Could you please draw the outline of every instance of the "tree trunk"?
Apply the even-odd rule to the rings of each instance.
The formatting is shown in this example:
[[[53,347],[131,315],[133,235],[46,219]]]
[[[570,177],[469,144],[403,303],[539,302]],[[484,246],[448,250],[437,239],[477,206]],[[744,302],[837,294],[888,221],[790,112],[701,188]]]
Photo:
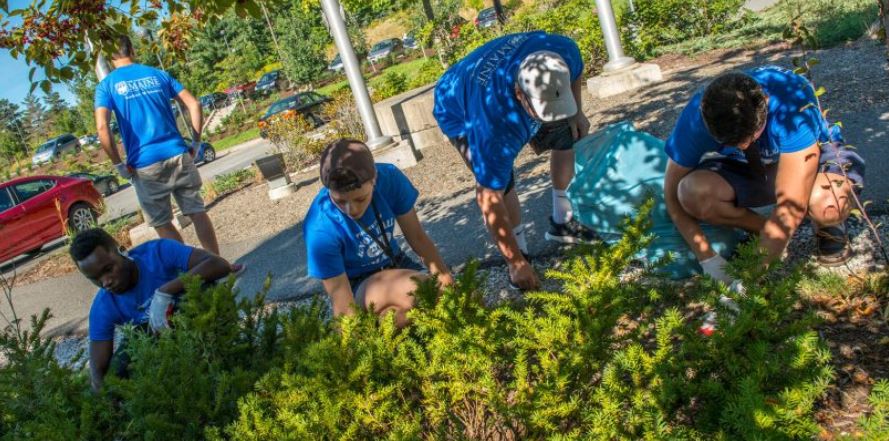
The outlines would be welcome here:
[[[889,0],[878,0],[880,5],[880,17],[883,30],[883,36],[884,42],[889,50]]]
[[[493,7],[495,8],[496,16],[501,25],[505,22],[505,17],[502,5],[502,1],[500,0],[493,0]],[[882,0],[885,1],[889,1],[889,0]]]
[[[427,20],[432,21],[435,19],[434,12],[432,7],[431,0],[422,0],[422,5],[424,13],[427,19]]]

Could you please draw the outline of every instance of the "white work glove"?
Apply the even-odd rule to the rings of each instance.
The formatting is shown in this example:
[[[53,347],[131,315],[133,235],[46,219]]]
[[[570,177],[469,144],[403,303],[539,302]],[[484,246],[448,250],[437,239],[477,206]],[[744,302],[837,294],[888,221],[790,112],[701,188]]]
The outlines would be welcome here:
[[[125,163],[121,162],[114,165],[119,175],[125,179],[131,179],[133,175],[129,166]]]
[[[725,268],[728,262],[718,254],[717,254],[712,257],[699,262],[700,265],[704,273],[708,275],[715,280],[722,282],[727,286],[731,285],[733,282],[732,278],[725,272]]]
[[[169,328],[169,319],[173,314],[176,302],[176,299],[173,295],[156,290],[152,298],[148,311],[149,326],[156,332]]]

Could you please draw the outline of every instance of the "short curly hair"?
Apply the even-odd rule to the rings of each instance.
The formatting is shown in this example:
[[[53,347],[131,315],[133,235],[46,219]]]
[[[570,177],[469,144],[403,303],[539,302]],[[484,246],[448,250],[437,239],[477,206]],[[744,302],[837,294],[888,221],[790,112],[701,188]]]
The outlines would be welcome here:
[[[746,73],[735,71],[721,75],[712,81],[706,88],[703,94],[700,107],[702,116],[707,129],[716,141],[725,145],[734,146],[748,140],[764,125],[768,114],[768,97],[761,85]]]
[[[94,252],[96,248],[102,247],[109,251],[117,250],[120,244],[108,233],[104,230],[100,228],[92,228],[78,233],[73,240],[69,249],[69,253],[75,263],[84,260]]]

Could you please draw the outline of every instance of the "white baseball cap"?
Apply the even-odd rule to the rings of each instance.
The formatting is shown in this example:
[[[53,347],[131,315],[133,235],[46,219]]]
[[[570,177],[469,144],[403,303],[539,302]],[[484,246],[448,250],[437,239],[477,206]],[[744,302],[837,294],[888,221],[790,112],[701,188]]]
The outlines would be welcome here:
[[[574,116],[578,110],[571,86],[571,72],[565,60],[557,53],[550,51],[537,51],[528,55],[520,65],[517,80],[519,86],[527,98],[538,119],[545,122],[557,121]]]

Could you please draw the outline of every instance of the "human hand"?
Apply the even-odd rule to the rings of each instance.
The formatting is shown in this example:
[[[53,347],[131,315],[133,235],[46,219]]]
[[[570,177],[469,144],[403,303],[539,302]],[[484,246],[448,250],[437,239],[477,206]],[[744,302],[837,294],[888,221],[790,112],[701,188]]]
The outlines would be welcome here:
[[[175,307],[176,299],[173,295],[163,292],[158,289],[154,294],[151,301],[148,312],[149,324],[152,329],[157,332],[169,328],[169,319],[173,314]]]
[[[516,264],[508,264],[510,282],[522,290],[529,290],[538,288],[540,283],[536,273],[531,265],[524,258],[522,261]]]
[[[116,170],[121,177],[125,179],[132,179],[135,172],[133,168],[127,164],[122,162],[114,164]]]
[[[733,280],[725,271],[727,261],[718,254],[717,254],[712,257],[699,262],[700,265],[704,273],[708,275],[715,280],[723,283],[728,286],[732,284]]]
[[[453,276],[448,272],[444,273],[441,273],[437,275],[439,284],[443,287],[450,286],[454,284]]]
[[[583,113],[582,111],[578,110],[577,114],[569,121],[569,124],[573,138],[575,141],[587,135],[589,131],[591,125],[587,117]]]

